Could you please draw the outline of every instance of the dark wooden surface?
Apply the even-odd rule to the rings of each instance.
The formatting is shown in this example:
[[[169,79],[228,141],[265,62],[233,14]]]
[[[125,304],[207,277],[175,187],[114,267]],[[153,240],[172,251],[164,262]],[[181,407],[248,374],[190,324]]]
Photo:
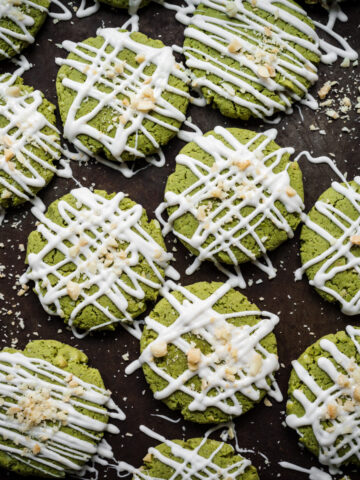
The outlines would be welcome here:
[[[117,459],[139,466],[148,447],[157,443],[138,431],[139,424],[144,424],[171,439],[202,436],[207,427],[183,422],[171,423],[153,415],[160,414],[177,419],[180,415],[154,399],[140,371],[127,378],[124,372],[127,363],[121,356],[129,352],[130,361],[138,356],[138,342],[119,326],[115,334],[97,334],[78,341],[64,326],[60,318],[47,316],[33,292],[21,297],[17,296],[19,275],[23,273],[25,252],[21,250],[36,222],[27,204],[16,210],[9,211],[0,230],[0,241],[5,245],[0,250],[0,262],[4,267],[4,277],[0,281],[0,329],[0,347],[14,345],[22,349],[30,339],[50,338],[59,340],[80,348],[89,356],[91,365],[99,368],[116,401],[127,414],[127,419],[120,426],[122,434],[106,438],[112,445]],[[262,282],[246,289],[244,293],[261,308],[280,314],[280,322],[276,329],[282,367],[277,376],[285,398],[291,360],[297,358],[306,347],[323,335],[343,329],[350,322],[358,325],[360,318],[343,316],[337,307],[326,303],[314,292],[305,279],[295,284],[293,272],[299,265],[299,232],[270,256],[278,272],[277,278],[271,280],[250,265],[243,268],[245,276]],[[277,479],[305,479],[306,475],[282,469],[277,463],[282,460],[293,462],[307,468],[318,463],[316,459],[299,447],[297,434],[284,426],[285,401],[270,408],[262,404],[235,422],[240,446],[251,451],[247,455],[258,468],[262,480]],[[278,126],[278,144],[285,146],[293,146],[297,153],[307,149],[316,155],[333,154],[340,169],[349,173],[349,178],[359,174],[359,115],[352,108],[348,119],[329,122],[323,108],[315,112],[306,107],[295,108],[292,115],[283,117]],[[57,69],[54,59],[66,53],[55,45],[66,39],[78,41],[94,35],[99,26],[120,27],[128,17],[126,13],[102,6],[98,13],[88,18],[55,23],[49,17],[34,44],[24,52],[34,67],[24,75],[25,82],[43,91],[48,99],[56,103],[55,81]],[[164,149],[167,161],[164,168],[150,167],[129,180],[119,173],[92,161],[85,165],[72,162],[74,177],[84,185],[112,191],[124,191],[146,208],[151,217],[162,197],[166,179],[174,168],[174,158],[184,143],[176,139]],[[140,30],[146,34],[163,40],[165,44],[182,44],[183,26],[175,21],[174,13],[155,4],[140,11]],[[331,92],[328,98],[334,98],[337,111],[340,98],[349,96],[354,106],[360,93],[359,67],[341,68],[339,61],[333,66],[320,65],[320,82],[311,90],[314,95],[326,80],[338,80],[337,93]],[[310,208],[320,193],[336,178],[327,165],[311,165],[302,158],[306,198],[306,209]],[[261,131],[272,126],[254,120],[246,124],[223,117],[209,107],[201,108],[192,106],[189,113],[205,133],[216,125],[246,127]],[[191,277],[184,275],[184,271],[190,260],[186,250],[169,235],[167,239],[169,249],[176,247],[174,266],[182,273],[181,283],[185,285],[201,280],[216,280],[224,278],[210,265],[205,265]],[[336,24],[336,31],[349,38],[352,46],[360,50],[360,6],[356,1],[343,5],[350,21]],[[75,187],[75,182],[56,177],[40,195],[46,205]],[[324,23],[327,13],[319,7],[310,7],[310,14]],[[101,473],[99,478],[116,479],[116,472],[110,470]],[[326,135],[310,131],[310,123],[326,130]],[[1,64],[1,71],[13,70],[14,66],[8,61]],[[360,474],[349,470],[352,480],[360,479]],[[0,470],[0,478],[16,478]],[[354,129],[349,133],[342,132],[343,127]]]

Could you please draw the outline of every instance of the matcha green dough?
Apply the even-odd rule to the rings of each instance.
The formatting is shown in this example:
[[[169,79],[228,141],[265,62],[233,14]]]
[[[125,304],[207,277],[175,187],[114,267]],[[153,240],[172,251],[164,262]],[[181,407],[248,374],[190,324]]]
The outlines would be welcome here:
[[[174,137],[184,120],[189,100],[187,78],[183,67],[177,64],[170,48],[165,46],[160,40],[152,40],[142,33],[110,28],[97,30],[98,36],[70,46],[64,45],[70,53],[66,59],[57,59],[60,66],[56,83],[60,114],[64,127],[64,136],[87,154],[115,162],[126,162],[154,154]],[[102,47],[106,53],[101,60],[93,58]]]
[[[168,259],[159,224],[154,220],[149,221],[144,209],[121,193],[117,194],[98,190],[92,192],[85,188],[73,190],[50,205],[45,216],[51,223],[39,227],[29,235],[27,247],[28,279],[35,282],[35,290],[46,312],[60,316],[72,327],[83,330],[100,329],[114,331],[117,322],[129,322],[146,310],[148,302],[155,301],[164,277]],[[67,209],[72,212],[72,220],[68,219]],[[87,223],[87,212],[90,208],[90,223]],[[78,233],[73,236],[74,228]]]
[[[353,443],[355,431],[358,427],[360,406],[360,356],[358,347],[359,333],[357,328],[348,326],[346,330],[324,336],[309,347],[304,352],[293,365],[288,388],[288,399],[286,409],[288,425],[296,430],[300,437],[300,441],[312,453],[319,458],[321,463],[330,467],[330,472],[335,473],[337,469],[349,464],[360,466],[360,454],[357,442]]]
[[[13,353],[19,352],[28,357],[42,359],[92,385],[104,389],[104,384],[98,369],[88,367],[88,358],[82,351],[70,346],[54,340],[36,340],[28,343],[23,351],[7,348],[2,351]],[[37,478],[64,478],[65,474],[64,470],[54,468],[47,465],[45,466],[31,460],[26,459],[30,464],[25,464],[20,457],[17,459],[15,455],[10,455],[5,452],[0,450],[0,466],[16,474],[27,476],[34,476]],[[90,431],[95,438],[91,439],[83,434],[64,424],[60,424],[60,431],[73,436],[78,439],[82,439],[94,445],[100,442],[103,436],[103,432]],[[92,412],[80,406],[75,406],[76,410],[90,416],[93,419],[99,420],[107,423],[108,418],[104,406],[104,415],[97,412]],[[16,448],[16,444],[0,435],[0,445],[4,445]],[[89,402],[78,398],[78,401],[87,405],[94,405]],[[6,413],[6,407],[0,405],[0,413]],[[45,423],[50,427],[55,426],[54,422],[48,421]],[[80,466],[84,463],[79,459],[75,462]],[[0,373],[2,369],[3,362],[0,362]],[[0,396],[0,400],[6,400],[6,397]],[[32,431],[29,431],[29,437]],[[53,384],[57,384],[54,380]]]
[[[200,144],[196,141],[188,143],[179,153],[176,159],[176,170],[169,176],[166,186],[165,197],[168,207],[169,222],[175,234],[193,255],[197,255],[200,261],[207,260],[229,264],[239,264],[254,260],[275,249],[290,237],[300,222],[300,214],[304,197],[303,191],[302,174],[298,163],[291,161],[286,149],[281,149],[272,139],[263,147],[266,136],[247,130],[234,128],[224,129],[218,127],[213,131],[207,132]],[[235,155],[234,146],[230,147],[225,136],[231,136],[232,142],[238,143],[239,150],[246,145],[246,150],[240,153],[239,169],[234,168],[233,174],[229,176],[229,164],[231,156]],[[271,185],[275,185],[276,175],[285,174],[285,170],[289,176],[282,187],[293,196],[281,195]],[[213,137],[225,146],[225,150],[218,155],[219,148],[208,137]],[[266,160],[259,160],[253,152],[260,149]],[[242,162],[247,162],[250,157],[251,163],[247,169],[242,169]],[[254,181],[254,169],[261,168],[261,172]],[[296,199],[295,209],[289,202]],[[267,182],[270,174],[275,181]]]
[[[145,6],[149,4],[151,0],[144,0],[140,1],[136,0],[100,0],[102,4],[103,3],[115,8],[127,9],[130,8],[135,7],[136,10]]]
[[[154,357],[148,361],[142,362],[142,367],[147,381],[155,396],[167,388],[173,393],[166,397],[159,397],[171,410],[180,410],[185,420],[203,424],[227,422],[233,417],[246,413],[264,398],[273,380],[272,375],[264,374],[262,386],[267,388],[260,389],[256,386],[249,369],[239,366],[245,364],[250,366],[253,362],[253,355],[257,356],[249,338],[244,338],[237,344],[239,337],[245,326],[253,326],[261,322],[257,315],[236,316],[237,313],[247,311],[259,311],[258,307],[250,302],[246,297],[233,289],[229,290],[215,302],[211,309],[219,314],[235,314],[223,321],[227,325],[215,324],[214,332],[210,329],[214,321],[209,319],[208,325],[202,329],[194,325],[203,312],[187,317],[185,312],[180,313],[171,303],[185,306],[188,302],[187,297],[192,298],[192,311],[198,312],[199,305],[194,302],[194,297],[203,300],[207,299],[225,285],[219,282],[199,282],[168,294],[176,301],[164,298],[159,301],[146,320],[140,344],[142,354],[148,345]],[[210,363],[213,375],[223,375],[217,369],[224,366],[224,387],[218,377],[212,384],[207,383],[206,372],[202,375],[195,364],[194,369],[190,362],[190,350],[200,350]],[[263,353],[277,363],[277,355],[276,336],[271,332],[259,338],[260,345],[265,349]],[[156,328],[164,329],[160,325],[167,326],[170,338],[165,355],[157,356],[154,349],[158,344]],[[247,385],[253,388],[258,395],[256,400],[240,392],[234,384],[241,369],[241,376],[249,379]],[[229,343],[229,350],[239,364],[231,362],[227,356],[221,361],[220,345],[225,337]],[[215,403],[209,407],[200,397],[205,388],[209,388],[204,395],[217,398]],[[247,358],[243,357],[237,347],[240,343],[248,345],[249,352]],[[182,331],[178,324],[181,314],[183,323],[187,321],[190,327]],[[240,406],[228,414],[227,407],[235,402]],[[179,345],[182,339],[188,343],[184,351]],[[228,329],[233,326],[242,328],[229,334]],[[192,406],[193,401],[199,402],[202,406]],[[224,388],[230,390],[223,398]],[[213,354],[219,359],[212,363]],[[185,379],[177,383],[181,375]],[[253,329],[253,335],[257,335],[257,330]],[[173,380],[169,383],[169,375]],[[184,386],[186,391],[179,389]]]
[[[41,92],[23,84],[23,80],[19,77],[13,82],[8,83],[10,77],[5,75],[0,81],[0,133],[1,137],[0,148],[0,207],[6,208],[16,206],[35,196],[37,192],[47,185],[54,176],[54,162],[60,157],[60,140],[59,133],[56,127],[55,106],[46,99]],[[22,128],[23,136],[19,132],[19,126]]]
[[[229,474],[229,478],[236,480],[259,480],[256,468],[249,462],[236,453],[231,445],[211,439],[199,438],[193,438],[186,441],[180,440],[168,441],[157,446],[151,449],[144,459],[144,464],[141,468],[141,473],[147,480],[152,478],[168,480],[174,478],[174,467],[178,467],[178,463],[184,463],[184,468],[179,470],[179,474],[176,478],[180,480],[184,478],[209,478],[209,473],[212,474],[215,468],[219,467],[219,479],[226,479],[224,475]],[[201,463],[203,460],[199,456],[209,460],[207,465],[201,468]],[[193,476],[187,476],[192,472]]]
[[[0,12],[0,59],[10,58],[19,53],[30,44],[34,42],[34,38],[37,33],[44,22],[47,16],[48,9],[50,5],[50,0],[33,0],[29,2],[22,0],[12,1],[4,0],[1,5]]]
[[[224,116],[246,120],[251,117],[264,118],[279,112],[291,113],[291,105],[306,95],[308,89],[317,79],[317,65],[320,60],[320,52],[317,45],[318,40],[313,22],[307,16],[306,12],[291,0],[279,3],[274,0],[260,4],[247,0],[242,2],[205,0],[197,6],[189,26],[185,29],[184,52],[186,64],[193,74],[192,86],[201,92],[207,103],[218,109]]]
[[[306,272],[311,284],[315,287],[317,292],[327,301],[340,303],[343,313],[350,315],[360,314],[359,296],[360,286],[359,268],[360,264],[360,250],[358,233],[360,220],[359,209],[360,184],[355,181],[349,182],[350,188],[336,182],[320,196],[315,205],[310,211],[301,232],[301,259],[303,266],[302,270]]]

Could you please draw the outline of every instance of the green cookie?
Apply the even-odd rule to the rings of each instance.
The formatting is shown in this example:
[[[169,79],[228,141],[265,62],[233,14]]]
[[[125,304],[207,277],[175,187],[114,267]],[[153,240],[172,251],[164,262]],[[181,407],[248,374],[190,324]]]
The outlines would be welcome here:
[[[330,467],[330,472],[335,473],[343,465],[351,464],[360,466],[360,450],[358,444],[355,440],[358,436],[360,409],[360,367],[359,328],[348,326],[346,330],[325,336],[306,349],[297,361],[293,362],[293,369],[289,381],[286,424],[297,430],[301,442],[315,455],[319,457],[320,462]]]
[[[23,80],[19,77],[14,81],[10,76],[4,75],[0,81],[0,134],[1,138],[0,145],[0,206],[6,208],[19,205],[33,197],[37,192],[48,184],[54,175],[54,161],[60,157],[60,140],[58,130],[56,129],[55,106],[46,100],[41,92],[23,84]]]
[[[260,312],[256,305],[250,303],[246,297],[224,284],[216,282],[199,282],[184,288],[179,286],[159,302],[146,320],[140,343],[141,355],[140,359],[146,379],[156,398],[162,400],[171,410],[180,410],[185,419],[198,423],[220,423],[245,413],[259,403],[272,388],[274,380],[273,374],[278,368],[276,338],[272,332],[278,317],[259,318]]]
[[[28,279],[35,282],[35,291],[47,313],[59,315],[72,327],[87,331],[97,329],[114,330],[117,322],[130,322],[145,310],[148,302],[155,301],[163,281],[165,270],[169,260],[158,223],[153,220],[149,221],[145,210],[122,193],[112,194],[97,190],[93,193],[85,187],[74,190],[52,203],[36,230],[30,234],[27,247]]]
[[[54,340],[37,340],[28,343],[24,350],[6,349],[0,352],[0,415],[2,419],[2,430],[8,430],[0,436],[0,466],[17,474],[48,478],[64,478],[66,474],[81,471],[83,465],[89,461],[102,437],[108,421],[107,411],[104,404],[87,400],[87,392],[98,392],[102,395],[108,395],[104,388],[103,380],[98,370],[87,366],[88,358],[82,351]],[[79,429],[79,414],[82,414],[84,428]],[[11,437],[15,430],[19,434],[18,440]],[[66,413],[68,408],[74,408],[73,412]],[[93,421],[102,422],[94,426]],[[42,359],[38,363],[33,359]]]
[[[255,259],[276,248],[291,236],[299,223],[303,197],[302,175],[298,164],[289,160],[289,149],[281,149],[273,140],[274,134],[267,136],[250,131],[241,129],[216,127],[214,131],[209,132],[184,147],[177,156],[175,172],[169,176],[165,192],[165,202],[168,207],[169,223],[175,234],[192,253],[198,256],[197,262],[205,260],[237,265]]]
[[[148,479],[162,479],[166,480],[174,478],[174,471],[176,468],[179,474],[176,478],[180,479],[185,478],[213,478],[214,471],[218,471],[218,479],[230,478],[236,480],[259,480],[256,468],[247,460],[235,453],[231,445],[206,438],[193,438],[186,441],[180,440],[168,441],[150,449],[148,454],[144,457],[144,464],[141,468],[141,477]]]
[[[248,0],[238,2],[223,0],[203,0],[196,9],[189,25],[185,30],[184,52],[186,59],[186,64],[193,74],[193,87],[200,89],[207,103],[218,109],[225,116],[246,120],[252,117],[264,118],[283,111],[290,113],[292,103],[299,100],[305,96],[309,88],[317,79],[317,65],[321,59],[314,25],[302,8],[291,0],[281,2]]]
[[[66,59],[58,59],[58,63],[62,65],[58,73],[56,84],[61,118],[64,124],[64,136],[89,155],[104,157],[108,160],[116,162],[125,162],[156,153],[160,147],[166,144],[175,136],[184,120],[189,100],[187,78],[183,68],[176,62],[170,47],[165,47],[161,40],[153,40],[138,32],[131,33],[125,30],[111,29],[98,29],[96,38],[90,38],[81,43],[64,42],[64,46],[70,53]]]
[[[360,184],[354,180],[347,185],[334,182],[319,198],[315,205],[310,211],[301,232],[301,259],[303,266],[301,270],[306,272],[310,282],[324,299],[330,302],[336,302],[340,305],[343,312],[348,315],[355,315],[360,313],[360,301],[359,297],[360,285],[360,198]]]

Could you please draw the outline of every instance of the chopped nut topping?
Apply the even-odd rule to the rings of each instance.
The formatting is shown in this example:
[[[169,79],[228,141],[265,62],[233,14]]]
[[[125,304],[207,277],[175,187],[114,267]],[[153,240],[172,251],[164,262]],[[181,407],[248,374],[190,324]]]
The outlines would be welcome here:
[[[247,159],[243,160],[239,160],[234,162],[234,166],[235,164],[239,169],[239,170],[243,171],[247,169],[251,164],[251,163],[250,159]]]
[[[266,66],[262,65],[258,67],[257,72],[258,76],[262,78],[266,79],[270,77],[270,73]]]
[[[294,197],[297,193],[296,190],[291,187],[292,186],[287,186],[285,192],[286,190],[286,194],[290,197]]]
[[[326,82],[320,89],[317,93],[318,93],[319,98],[323,100],[324,99],[325,99],[328,94],[329,93],[331,88],[331,84],[330,82]]]
[[[136,54],[135,60],[138,64],[139,62],[139,64],[144,62],[145,60],[145,55],[143,54],[138,54],[137,56]]]
[[[198,369],[198,364],[200,363],[201,357],[201,350],[197,348],[192,348],[188,351],[187,355],[188,365],[189,369],[193,371]]]
[[[353,396],[355,401],[359,403],[360,403],[360,386],[358,386],[360,385],[356,386],[353,392]]]
[[[264,32],[267,37],[271,37],[272,35],[271,27],[265,26],[264,28]]]
[[[4,153],[5,161],[7,161],[7,162],[11,160],[14,156],[14,152],[10,149],[4,149]]]
[[[152,343],[150,347],[151,352],[155,358],[160,358],[166,356],[168,352],[167,349],[167,343],[164,341],[160,341],[160,340]]]
[[[242,50],[242,45],[238,38],[234,37],[231,41],[228,46],[228,51],[231,53],[236,53]]]
[[[151,462],[152,460],[152,455],[151,453],[147,453],[143,458],[143,461],[146,462]]]
[[[41,449],[39,445],[39,444],[36,443],[33,448],[32,451],[34,455],[38,455],[40,453]]]
[[[262,357],[259,353],[255,352],[249,370],[249,375],[252,376],[256,376],[260,371],[262,367],[263,361]]]
[[[20,87],[15,85],[13,86],[8,87],[7,92],[9,96],[18,97],[20,96],[21,92]]]
[[[69,281],[66,286],[67,292],[71,299],[75,301],[77,300],[80,294],[81,290],[81,286],[77,283],[70,281]]]
[[[360,245],[360,235],[352,235],[350,238],[350,242],[355,245]]]
[[[327,407],[327,414],[328,418],[333,419],[335,419],[336,418],[338,413],[338,409],[337,405],[333,404],[329,404]]]

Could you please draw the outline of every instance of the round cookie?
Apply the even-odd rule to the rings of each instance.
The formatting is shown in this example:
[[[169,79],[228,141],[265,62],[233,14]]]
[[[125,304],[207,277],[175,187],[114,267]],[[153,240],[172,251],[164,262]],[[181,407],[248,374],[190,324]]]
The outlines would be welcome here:
[[[92,192],[85,187],[73,190],[50,205],[45,215],[38,212],[37,216],[40,221],[37,229],[30,234],[27,247],[27,262],[29,266],[26,275],[27,281],[31,280],[35,282],[35,290],[44,308],[49,314],[61,316],[73,329],[90,330],[99,329],[114,330],[117,322],[129,322],[145,310],[147,302],[156,300],[170,257],[166,252],[159,224],[153,220],[149,221],[145,210],[122,193],[112,194],[96,190]]]
[[[0,59],[8,58],[12,57],[22,51],[27,46],[35,41],[35,36],[46,19],[51,0],[31,0],[31,2],[27,0],[4,0],[1,2],[0,13]]]
[[[92,156],[102,157],[115,162],[124,162],[156,153],[159,148],[175,136],[184,120],[189,100],[187,77],[183,68],[176,61],[170,47],[166,47],[160,40],[153,40],[140,33],[112,28],[97,29],[97,37],[88,39],[77,44],[66,40],[63,45],[70,53],[66,59],[57,59],[57,63],[62,65],[59,70],[56,83],[60,112],[64,127],[64,136],[81,150]]]
[[[134,14],[135,13],[141,8],[149,4],[151,0],[100,0],[100,2],[108,5],[115,8],[128,9],[130,14]]]
[[[325,300],[339,303],[343,313],[349,315],[358,315],[360,311],[360,186],[360,179],[357,177],[347,184],[343,183],[333,182],[331,187],[323,193],[305,218],[301,234],[301,259],[303,266],[296,273],[296,279],[301,278],[302,273],[306,272],[310,283]]]
[[[0,207],[6,208],[19,205],[35,196],[37,192],[48,184],[54,175],[55,171],[54,162],[60,158],[60,140],[59,133],[56,127],[55,106],[46,100],[41,92],[23,84],[23,80],[19,77],[6,75],[0,76]]]
[[[319,42],[313,23],[301,7],[291,0],[286,0],[280,3],[275,0],[239,1],[215,0],[203,0],[196,9],[189,25],[185,30],[184,51],[187,65],[194,77],[192,85],[200,90],[206,101],[226,116],[246,120],[252,117],[264,118],[281,111],[290,112],[292,103],[299,100],[305,96],[309,88],[317,79],[317,65],[320,60]]]
[[[171,480],[175,478],[174,469],[177,473],[176,480],[192,478],[214,479],[214,472],[216,472],[216,478],[220,479],[247,480],[259,480],[256,468],[252,465],[250,461],[236,454],[232,446],[226,443],[219,442],[205,437],[206,438],[193,438],[186,441],[180,440],[171,441],[167,440],[163,443],[154,448],[150,448],[147,454],[144,458],[144,464],[141,468],[141,478],[147,480],[152,478],[157,479]]]
[[[279,399],[281,395],[275,382],[273,374],[279,368],[275,335],[272,332],[278,321],[278,317],[268,313],[263,313],[242,294],[219,282],[199,282],[185,288],[172,284],[173,291],[168,293],[158,303],[145,321],[145,326],[140,343],[141,355],[138,362],[128,368],[127,373],[137,366],[142,365],[146,379],[156,399],[161,399],[171,410],[180,410],[185,419],[199,423],[218,423],[225,422],[248,411],[261,401],[267,393]]]
[[[359,437],[360,415],[360,331],[358,327],[347,326],[346,330],[325,336],[306,349],[297,361],[293,361],[293,368],[289,382],[286,423],[292,428],[296,429],[300,437],[300,441],[315,455],[319,457],[320,462],[329,467],[331,473],[338,473],[340,467],[347,464],[360,465],[360,446],[356,439]]]
[[[262,134],[243,129],[216,127],[215,130],[198,137],[182,149],[176,158],[176,168],[174,173],[169,176],[165,192],[165,202],[169,216],[167,229],[172,229],[174,233],[197,258],[193,264],[195,269],[205,260],[236,265],[255,259],[276,248],[293,234],[300,221],[300,214],[303,207],[303,191],[302,176],[298,163],[289,161],[289,154],[294,150],[287,148],[281,148],[273,141],[276,135],[275,129]]]
[[[0,466],[17,474],[48,478],[63,478],[67,475],[81,472],[84,466],[97,452],[97,446],[106,430],[115,431],[108,423],[109,415],[123,418],[123,414],[108,412],[107,408],[111,401],[109,391],[105,389],[99,370],[87,366],[88,359],[84,353],[77,349],[53,340],[37,340],[29,343],[23,351],[5,349],[0,352],[0,414],[2,429],[0,436]]]

